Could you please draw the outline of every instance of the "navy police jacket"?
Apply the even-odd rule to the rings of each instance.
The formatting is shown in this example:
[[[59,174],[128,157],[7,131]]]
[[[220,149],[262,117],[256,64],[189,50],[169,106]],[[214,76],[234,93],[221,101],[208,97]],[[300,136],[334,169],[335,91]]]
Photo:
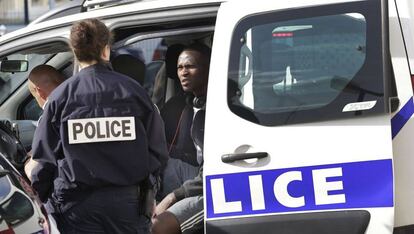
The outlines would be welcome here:
[[[133,79],[113,71],[109,68],[101,64],[96,64],[83,69],[76,75],[65,81],[52,92],[45,107],[44,112],[35,133],[32,146],[33,152],[33,159],[41,164],[32,174],[32,185],[39,195],[42,202],[50,201],[63,212],[87,196],[91,191],[104,187],[111,187],[136,185],[150,174],[155,172],[166,164],[168,155],[163,124],[158,111],[143,88]]]

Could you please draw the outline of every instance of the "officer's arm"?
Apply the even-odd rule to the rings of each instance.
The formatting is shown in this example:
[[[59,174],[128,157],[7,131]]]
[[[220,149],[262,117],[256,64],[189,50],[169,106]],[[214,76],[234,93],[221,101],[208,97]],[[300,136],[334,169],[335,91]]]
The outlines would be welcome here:
[[[38,165],[34,168],[31,174],[32,185],[38,194],[41,201],[46,202],[53,189],[53,181],[55,176],[56,166],[56,156],[61,150],[61,144],[60,137],[57,130],[54,126],[54,122],[52,113],[50,109],[50,105],[46,105],[44,112],[37,128],[35,134],[32,145],[32,151],[33,155],[32,159],[36,161]]]
[[[158,159],[161,164],[161,169],[165,168],[169,157],[168,153],[166,140],[163,120],[162,120],[158,110],[154,105],[152,115],[148,120],[146,128],[148,140],[148,144],[149,150],[150,155]]]

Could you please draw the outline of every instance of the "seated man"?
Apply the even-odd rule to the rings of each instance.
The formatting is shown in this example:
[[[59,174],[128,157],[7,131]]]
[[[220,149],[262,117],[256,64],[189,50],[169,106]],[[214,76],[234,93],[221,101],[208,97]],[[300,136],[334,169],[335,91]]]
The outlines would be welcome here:
[[[32,95],[36,100],[39,106],[43,109],[47,101],[48,97],[53,90],[65,80],[65,77],[61,74],[52,66],[43,64],[36,67],[30,72],[29,77],[28,86],[29,90]],[[31,154],[29,151],[29,158],[26,163],[24,169],[27,176],[30,181],[31,179],[31,174],[32,170],[37,166],[37,162],[31,159]]]
[[[197,151],[191,135],[191,128],[195,112],[200,108],[194,108],[193,101],[194,95],[191,90],[184,91],[182,86],[180,85],[181,92],[177,95],[169,99],[160,109],[160,113],[164,121],[165,132],[168,145],[169,154],[170,158],[168,162],[167,167],[163,172],[163,180],[162,188],[156,197],[160,200],[175,189],[179,187],[188,179],[192,179],[198,174],[200,163],[197,159]],[[172,79],[179,82],[177,71],[177,64],[179,56],[185,47],[180,44],[175,44],[168,47],[163,69],[166,73],[164,78]],[[204,94],[200,97],[203,101]]]
[[[203,225],[203,196],[202,173],[202,166],[198,167],[198,173],[195,177],[187,179],[180,187],[169,193],[165,197],[157,206],[154,211],[153,220],[152,233],[156,234],[167,233],[190,233],[193,231],[202,229]],[[178,58],[177,71],[183,90],[194,95],[193,107],[194,115],[191,128],[191,135],[195,146],[197,150],[197,160],[202,165],[202,155],[205,106],[205,98],[207,93],[208,73],[209,67],[210,49],[204,45],[194,44],[184,49]],[[169,166],[174,159],[170,159],[164,174],[164,186],[173,177],[169,176]],[[176,164],[185,165],[184,162],[176,159]],[[182,170],[174,170],[175,174],[180,174]]]

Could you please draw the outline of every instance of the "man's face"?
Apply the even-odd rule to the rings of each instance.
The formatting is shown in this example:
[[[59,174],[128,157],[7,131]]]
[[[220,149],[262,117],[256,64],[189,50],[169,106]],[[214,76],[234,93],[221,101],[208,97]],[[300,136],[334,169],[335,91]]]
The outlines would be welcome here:
[[[196,51],[183,51],[180,55],[178,59],[177,66],[177,73],[181,83],[182,87],[185,92],[193,92],[196,96],[205,95],[206,88],[208,79],[208,69],[206,63],[203,59],[201,54]]]

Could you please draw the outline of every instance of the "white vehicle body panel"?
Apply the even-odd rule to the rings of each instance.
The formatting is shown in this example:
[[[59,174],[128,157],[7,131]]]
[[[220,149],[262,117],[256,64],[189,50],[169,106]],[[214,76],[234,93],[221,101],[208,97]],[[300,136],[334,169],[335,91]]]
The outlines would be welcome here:
[[[414,2],[409,0],[395,0],[389,2],[393,3],[394,2],[398,9],[399,18],[404,37],[405,43],[410,65],[410,70],[413,71],[414,69],[414,44],[412,43],[414,40],[414,34],[412,30],[414,26],[413,18],[414,16]]]
[[[412,85],[410,81],[410,68],[407,63],[407,52],[410,59],[408,60],[411,65],[414,64],[412,59],[414,54],[413,52],[414,40],[412,36],[413,21],[412,14],[414,10],[412,1],[404,1],[396,0],[395,2],[390,1],[389,13],[390,15],[390,49],[398,93],[398,97],[400,101],[400,108],[394,113],[394,117],[399,114],[404,105],[413,106],[413,92]],[[411,157],[413,148],[412,144],[410,140],[414,135],[414,127],[413,116],[411,115],[407,123],[393,139],[394,168],[395,180],[395,227],[409,225],[414,223],[414,217],[412,213],[414,206],[412,199],[414,192],[414,186],[412,182],[413,174],[412,166],[414,162],[413,158]],[[396,8],[398,6],[398,19]],[[401,28],[403,32],[404,38],[402,37]]]
[[[204,173],[206,177],[205,183],[209,183],[213,175],[221,175],[238,173],[249,172],[256,172],[274,169],[281,169],[352,162],[372,161],[392,158],[393,152],[390,136],[391,130],[390,122],[391,114],[366,118],[337,120],[273,127],[261,126],[238,117],[230,111],[227,102],[227,88],[224,81],[228,75],[229,60],[232,32],[239,21],[247,16],[269,11],[291,9],[345,2],[343,1],[255,1],[253,5],[251,1],[239,1],[235,4],[231,2],[222,4],[219,11],[215,32],[208,90],[214,90],[214,95],[208,95],[206,117],[204,159]],[[385,207],[369,208],[362,208],[369,211],[371,215],[370,223],[366,233],[392,233],[394,222],[394,207]],[[267,152],[269,157],[250,162],[240,161],[226,164],[221,161],[222,154],[239,153],[244,152]],[[251,215],[232,215],[215,218],[206,212],[206,221],[232,218],[251,217]],[[211,209],[212,205],[205,199],[205,209]],[[276,214],[271,212],[257,215],[263,216]],[[205,197],[209,196],[205,189]],[[405,100],[410,98],[408,93]],[[407,67],[404,72],[407,76]]]

